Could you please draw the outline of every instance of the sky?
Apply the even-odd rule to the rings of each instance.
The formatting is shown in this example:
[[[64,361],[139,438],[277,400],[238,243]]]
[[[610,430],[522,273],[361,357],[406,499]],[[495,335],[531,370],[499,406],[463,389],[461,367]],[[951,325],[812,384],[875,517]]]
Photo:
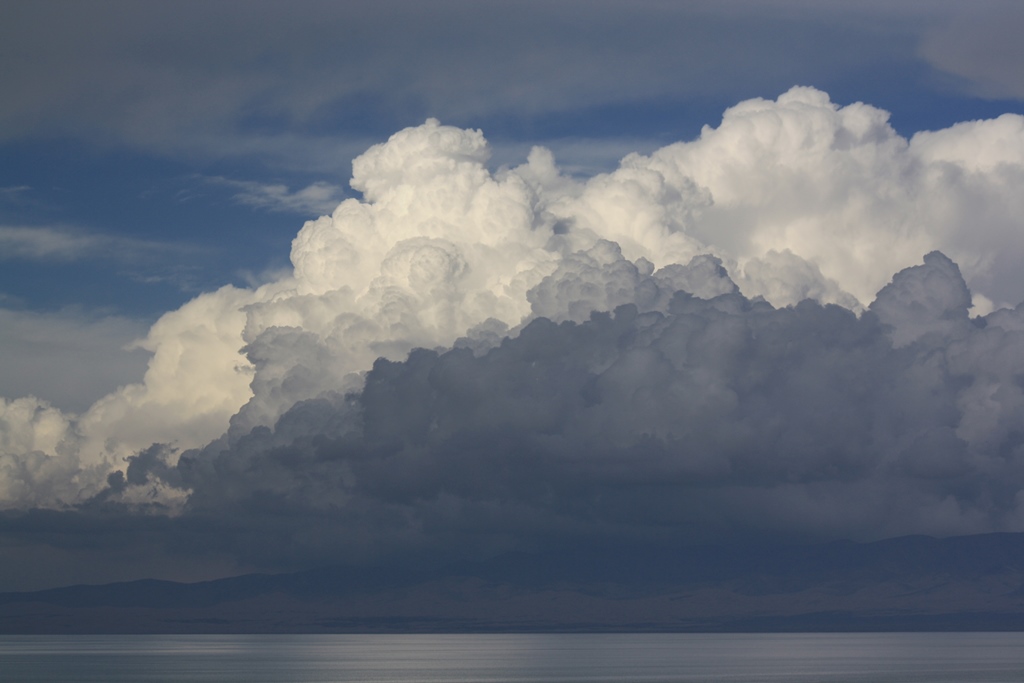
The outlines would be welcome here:
[[[185,580],[336,564],[441,563],[565,545],[875,539],[913,533],[947,535],[1024,530],[1024,235],[1024,45],[1024,10],[1015,2],[606,1],[520,2],[41,2],[0,4],[0,425],[0,591],[149,577]]]

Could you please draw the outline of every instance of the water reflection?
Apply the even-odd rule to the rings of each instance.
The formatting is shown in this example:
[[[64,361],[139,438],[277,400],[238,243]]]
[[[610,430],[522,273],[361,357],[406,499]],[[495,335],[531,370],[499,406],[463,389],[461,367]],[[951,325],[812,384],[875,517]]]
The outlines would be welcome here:
[[[1024,633],[905,633],[897,634],[576,634],[159,636],[0,636],[0,665],[3,681],[105,681],[113,683],[153,681],[269,682],[482,683],[659,681],[741,683],[780,681],[834,683],[1018,683],[1024,680]]]

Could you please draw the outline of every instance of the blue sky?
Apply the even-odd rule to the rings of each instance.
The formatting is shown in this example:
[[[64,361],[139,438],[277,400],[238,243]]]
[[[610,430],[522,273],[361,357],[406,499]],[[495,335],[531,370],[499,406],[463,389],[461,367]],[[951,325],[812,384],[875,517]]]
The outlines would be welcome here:
[[[1019,118],[927,136],[914,134],[1024,111],[1024,8],[1009,0],[866,2],[759,1],[365,2],[55,2],[0,5],[0,329],[0,396],[7,413],[0,454],[33,475],[0,482],[0,498],[17,508],[117,501],[131,507],[149,481],[163,506],[190,500],[175,464],[179,452],[218,440],[228,457],[251,457],[244,438],[316,399],[357,391],[378,354],[399,364],[411,348],[485,347],[533,316],[584,323],[571,306],[611,310],[622,300],[560,300],[603,267],[610,282],[627,270],[642,281],[651,259],[683,258],[672,282],[707,299],[737,289],[781,308],[808,297],[862,314],[897,270],[919,266],[903,282],[944,282],[930,304],[941,318],[986,314],[1024,299],[1024,279],[1014,274],[1023,241],[1017,233]],[[804,164],[798,136],[824,121],[871,152],[787,177],[787,163]],[[364,274],[375,232],[346,252],[337,235],[353,240],[371,208],[381,225],[405,211],[423,210],[422,235],[393,224],[394,242]],[[511,203],[449,216],[446,196],[482,175],[486,198],[522,190]],[[782,122],[775,152],[726,183],[716,158],[741,165],[764,122]],[[873,311],[897,330],[895,346],[934,330],[891,295]],[[963,413],[957,438],[973,447],[985,421],[966,394],[950,401]],[[338,321],[358,309],[345,292],[381,297],[379,310],[344,329]],[[879,521],[872,532],[854,524],[829,533],[871,537],[926,528]],[[389,320],[388,297],[397,292],[420,300],[405,319]],[[529,194],[532,234],[501,222]],[[36,452],[75,471],[57,486],[37,463]],[[482,224],[509,230],[499,248],[520,263],[494,258]],[[694,143],[627,162],[619,176],[598,179],[631,153],[649,155],[678,141]],[[495,280],[470,296],[456,283],[493,270]],[[998,528],[952,513],[947,531]],[[302,228],[348,198],[351,213]],[[633,234],[615,223],[652,215],[661,217]],[[208,497],[217,485],[192,472],[190,490]],[[265,566],[240,554],[206,567]],[[713,253],[734,280],[723,279],[711,261],[685,262],[704,252]],[[950,253],[964,273],[937,257],[919,265],[932,248]],[[728,221],[757,221],[768,227],[730,232]],[[557,171],[531,148],[551,149]],[[870,170],[845,177],[850,159]],[[363,159],[355,188],[349,185],[356,157]],[[650,190],[652,173],[672,188]],[[668,316],[665,298],[649,305]],[[298,234],[294,276],[289,255]],[[530,241],[548,229],[549,243]]]

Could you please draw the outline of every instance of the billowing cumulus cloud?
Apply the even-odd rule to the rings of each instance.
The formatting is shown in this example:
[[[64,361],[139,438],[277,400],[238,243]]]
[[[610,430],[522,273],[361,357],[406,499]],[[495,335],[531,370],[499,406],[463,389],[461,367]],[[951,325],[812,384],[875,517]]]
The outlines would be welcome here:
[[[484,134],[427,121],[371,148],[353,162],[352,186],[362,197],[346,199],[331,214],[305,224],[292,243],[292,273],[256,288],[211,291],[159,319],[139,345],[153,354],[143,383],[123,386],[80,414],[65,414],[33,397],[5,399],[0,416],[0,500],[7,509],[54,508],[68,514],[110,514],[166,529],[204,528],[190,543],[260,566],[381,558],[393,553],[488,553],[575,538],[680,541],[749,533],[868,538],[915,532],[942,534],[1024,529],[1023,312],[1008,305],[1024,298],[1024,244],[1018,229],[1024,173],[1024,125],[1013,115],[904,138],[893,132],[883,111],[861,102],[841,107],[813,88],[794,88],[775,100],[749,100],[727,110],[718,126],[648,155],[628,155],[612,173],[579,180],[562,172],[550,151],[536,147],[521,165],[491,169]]]

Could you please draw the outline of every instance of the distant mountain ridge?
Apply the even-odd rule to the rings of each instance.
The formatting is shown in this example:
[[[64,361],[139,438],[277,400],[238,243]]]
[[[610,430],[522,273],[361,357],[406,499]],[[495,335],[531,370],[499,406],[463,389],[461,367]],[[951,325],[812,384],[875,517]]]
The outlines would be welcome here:
[[[254,574],[190,584],[151,580],[0,594],[0,633],[383,632],[496,631],[725,631],[1024,630],[1024,534],[1001,533],[938,539],[918,535],[862,544],[845,541],[814,545],[777,545],[685,547],[674,550],[576,548],[542,555],[512,554],[479,563],[465,562],[436,569],[328,568],[281,575]]]

